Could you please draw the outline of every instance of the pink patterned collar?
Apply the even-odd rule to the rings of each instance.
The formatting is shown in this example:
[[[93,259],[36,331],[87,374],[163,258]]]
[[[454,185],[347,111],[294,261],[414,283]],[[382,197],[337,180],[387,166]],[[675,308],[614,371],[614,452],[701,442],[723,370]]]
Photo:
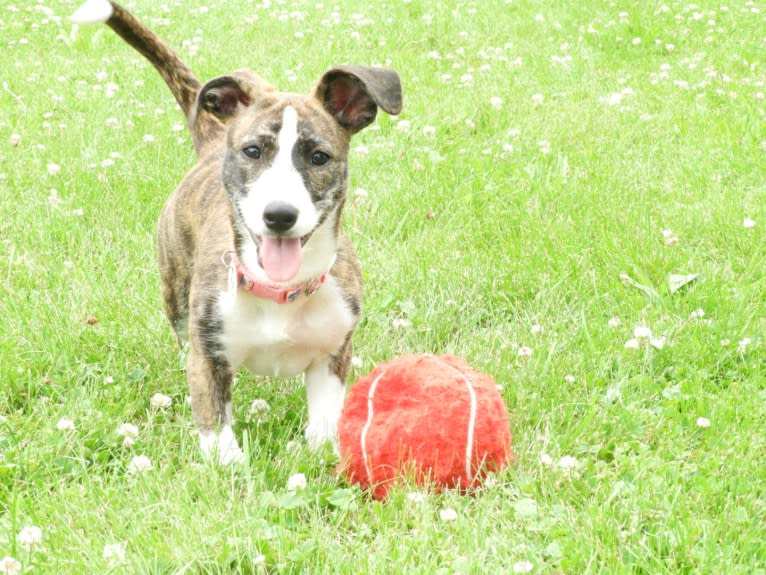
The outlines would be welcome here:
[[[228,284],[230,294],[240,287],[256,297],[270,300],[280,304],[291,303],[304,295],[308,297],[315,294],[326,280],[329,274],[329,270],[318,277],[301,283],[285,286],[262,281],[254,276],[239,260],[234,251],[227,251],[222,255],[221,260],[229,269]]]

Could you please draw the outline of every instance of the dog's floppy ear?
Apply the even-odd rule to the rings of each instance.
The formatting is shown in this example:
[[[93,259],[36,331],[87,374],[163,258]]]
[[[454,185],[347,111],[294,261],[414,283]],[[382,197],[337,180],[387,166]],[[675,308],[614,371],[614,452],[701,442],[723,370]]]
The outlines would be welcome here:
[[[387,68],[352,65],[344,65],[331,68],[322,77],[314,90],[314,95],[323,105],[326,110],[337,120],[340,125],[352,133],[356,133],[375,120],[378,106],[389,114],[396,115],[402,110],[402,95],[400,79],[396,72]]]
[[[254,99],[262,92],[274,91],[273,86],[249,70],[244,69],[236,71],[229,75],[222,76],[212,79],[201,88],[197,98],[196,118],[198,118],[202,113],[207,112],[218,118],[224,124],[238,115],[243,109],[248,107]]]

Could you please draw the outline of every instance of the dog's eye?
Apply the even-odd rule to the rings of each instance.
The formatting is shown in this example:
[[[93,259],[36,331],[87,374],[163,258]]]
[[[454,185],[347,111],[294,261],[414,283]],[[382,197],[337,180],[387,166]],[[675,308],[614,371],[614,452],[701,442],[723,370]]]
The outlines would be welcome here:
[[[321,166],[326,164],[330,160],[330,156],[326,153],[321,151],[315,151],[311,157],[311,161],[312,165],[317,166]]]
[[[260,159],[262,153],[259,147],[253,145],[249,145],[244,147],[242,151],[245,156],[252,159]]]

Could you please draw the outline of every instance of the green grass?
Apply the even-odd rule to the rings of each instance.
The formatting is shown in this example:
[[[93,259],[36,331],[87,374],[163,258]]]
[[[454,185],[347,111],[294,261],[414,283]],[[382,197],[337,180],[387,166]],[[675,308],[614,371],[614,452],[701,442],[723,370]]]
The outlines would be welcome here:
[[[365,273],[365,317],[355,338],[355,354],[363,361],[354,378],[397,354],[414,351],[458,354],[499,381],[509,410],[517,462],[474,498],[448,493],[413,502],[402,487],[382,505],[337,478],[332,457],[287,446],[302,437],[306,405],[300,380],[265,380],[242,374],[235,389],[236,432],[247,447],[248,463],[240,469],[220,468],[204,462],[197,450],[178,352],[162,311],[155,261],[155,224],[163,203],[194,159],[173,100],[153,69],[104,26],[74,30],[66,19],[78,3],[52,0],[44,4],[3,2],[0,23],[0,553],[20,560],[23,573],[229,574],[272,573],[425,574],[532,573],[766,573],[766,434],[766,237],[766,65],[763,56],[766,11],[756,3],[668,2],[390,2],[251,2],[167,3],[136,1],[135,12],[176,48],[203,80],[247,65],[285,90],[307,91],[331,63],[386,64],[400,71],[406,102],[399,120],[383,117],[355,139],[351,156],[351,197],[344,217]],[[662,349],[624,347],[639,324],[666,338]],[[28,552],[16,539],[23,526],[40,526],[43,541]],[[248,417],[248,406],[259,397],[271,403],[270,417],[260,424]],[[671,273],[698,273],[698,279],[673,294],[666,283]],[[127,421],[141,430],[134,446],[125,447],[115,429]],[[128,474],[131,459],[143,453],[155,466],[146,474]],[[285,484],[293,473],[305,473],[309,486],[295,496]],[[174,400],[167,411],[150,407],[150,397],[160,391]],[[103,556],[106,544],[123,544],[124,562]],[[572,473],[557,464],[563,456],[577,458]],[[457,511],[455,522],[439,519],[445,507]],[[61,418],[72,419],[75,431],[57,430]],[[666,245],[666,228],[679,240]]]

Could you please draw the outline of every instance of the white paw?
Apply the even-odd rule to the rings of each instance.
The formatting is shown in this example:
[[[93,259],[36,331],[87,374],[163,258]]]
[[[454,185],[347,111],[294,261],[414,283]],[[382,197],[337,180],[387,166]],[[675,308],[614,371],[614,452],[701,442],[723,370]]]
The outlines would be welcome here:
[[[318,451],[324,447],[328,442],[331,443],[334,452],[337,456],[339,453],[337,434],[337,421],[327,420],[325,419],[312,422],[306,427],[305,435],[309,448],[314,451]]]
[[[204,457],[208,459],[212,457],[216,458],[219,464],[226,466],[233,463],[237,464],[242,463],[245,459],[244,453],[240,448],[230,426],[224,426],[220,432],[201,432],[199,436],[200,438],[200,447]]]

